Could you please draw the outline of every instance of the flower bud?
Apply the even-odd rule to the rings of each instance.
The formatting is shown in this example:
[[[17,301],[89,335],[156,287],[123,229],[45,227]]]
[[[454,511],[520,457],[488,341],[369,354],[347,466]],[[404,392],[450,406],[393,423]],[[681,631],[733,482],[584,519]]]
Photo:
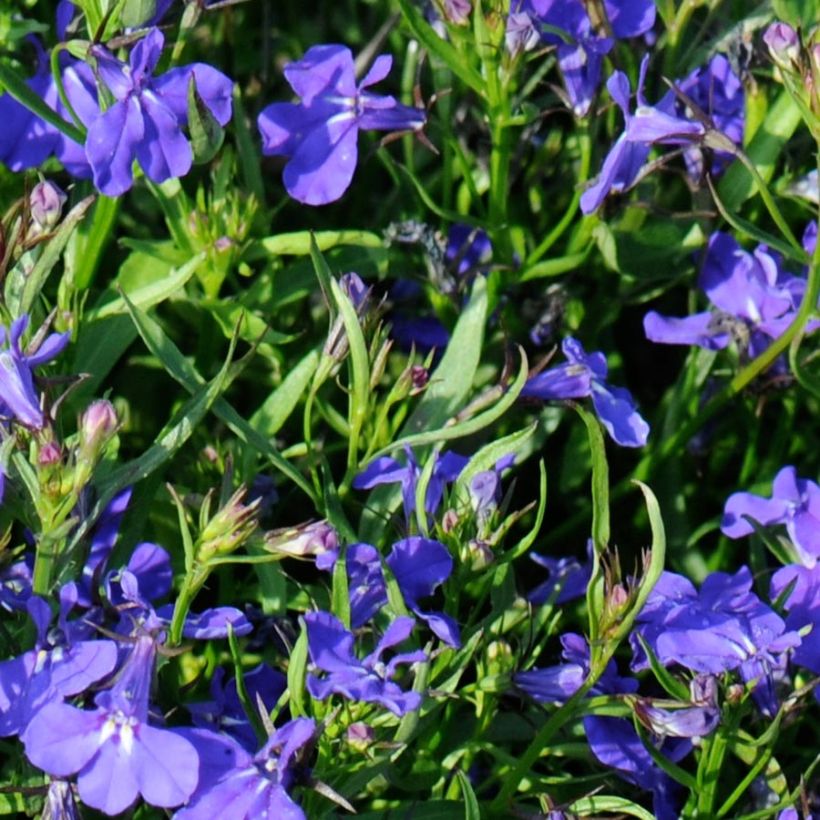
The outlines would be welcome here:
[[[51,440],[42,445],[37,455],[37,464],[44,467],[53,466],[59,463],[62,458],[62,451],[58,442]]]
[[[798,65],[800,60],[800,42],[796,31],[786,23],[780,22],[775,22],[768,27],[763,37],[772,58],[777,65],[782,68],[788,68]]]
[[[29,199],[29,204],[32,221],[36,232],[41,233],[52,230],[60,220],[63,206],[67,199],[67,195],[56,185],[49,181],[41,181],[32,189]]]
[[[410,375],[412,386],[411,395],[415,395],[423,390],[427,385],[429,381],[429,369],[421,365],[412,365],[410,368]]]
[[[634,708],[637,718],[654,734],[661,737],[680,737],[685,738],[706,737],[714,730],[720,721],[720,711],[716,707],[694,706],[670,710],[654,707],[648,699],[637,698],[634,703]]]
[[[363,753],[373,742],[375,738],[374,730],[367,724],[363,722],[354,722],[348,726],[345,737],[348,743],[356,750]]]
[[[86,448],[98,448],[107,441],[116,431],[119,421],[114,406],[108,400],[98,400],[91,403],[81,417],[80,428],[81,447]]]
[[[235,551],[252,535],[257,525],[258,500],[245,504],[245,488],[241,487],[231,497],[222,508],[218,510],[202,529],[197,540],[197,557],[201,562],[213,557],[226,555]]]
[[[268,551],[294,557],[322,556],[338,550],[338,537],[336,532],[325,520],[303,524],[296,527],[280,529],[267,532],[264,537],[264,546]]]
[[[475,571],[479,571],[485,568],[494,561],[494,554],[490,546],[484,541],[477,539],[473,539],[468,542],[468,549],[471,561],[471,568]]]
[[[456,25],[467,25],[469,21],[469,17],[472,10],[470,0],[441,0],[440,5],[440,12],[446,21]]]

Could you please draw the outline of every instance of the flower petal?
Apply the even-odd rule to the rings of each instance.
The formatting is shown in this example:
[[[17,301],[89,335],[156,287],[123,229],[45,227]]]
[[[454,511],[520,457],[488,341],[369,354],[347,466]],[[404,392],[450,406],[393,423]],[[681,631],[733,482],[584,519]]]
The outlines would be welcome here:
[[[128,190],[132,184],[132,165],[136,152],[137,146],[144,136],[143,114],[137,99],[131,97],[125,102],[117,102],[89,126],[86,144],[86,155],[92,168],[95,186],[103,193],[109,196],[117,196]]]

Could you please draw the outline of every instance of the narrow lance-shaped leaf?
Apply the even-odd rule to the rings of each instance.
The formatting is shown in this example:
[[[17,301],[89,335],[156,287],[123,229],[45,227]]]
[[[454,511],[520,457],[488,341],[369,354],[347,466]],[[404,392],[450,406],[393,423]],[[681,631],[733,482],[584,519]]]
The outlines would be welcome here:
[[[205,164],[214,158],[224,142],[225,132],[197,91],[194,73],[192,71],[188,87],[188,127],[191,139],[194,162],[198,164]]]

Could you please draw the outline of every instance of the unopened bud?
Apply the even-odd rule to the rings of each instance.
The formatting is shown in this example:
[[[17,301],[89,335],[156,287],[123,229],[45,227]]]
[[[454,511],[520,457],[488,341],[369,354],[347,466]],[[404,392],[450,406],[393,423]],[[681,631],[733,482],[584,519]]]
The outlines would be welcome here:
[[[443,16],[447,21],[456,25],[467,25],[472,8],[469,0],[444,0],[441,4],[441,11]]]
[[[358,751],[363,752],[372,744],[375,738],[375,734],[372,728],[368,724],[361,722],[354,722],[348,726],[345,737],[347,741],[352,747]]]
[[[67,200],[67,195],[56,185],[49,181],[41,181],[32,189],[29,199],[30,210],[32,221],[37,232],[46,232],[52,230],[58,223],[61,217],[63,205]]]
[[[444,533],[451,533],[458,525],[460,520],[457,512],[451,508],[446,511],[442,517],[441,522],[441,527]]]
[[[740,684],[733,684],[726,688],[725,698],[726,702],[731,705],[736,705],[743,701],[745,694],[745,687]]]
[[[57,442],[52,440],[45,443],[40,449],[37,458],[39,466],[53,466],[61,461],[62,457],[62,451],[60,446]]]
[[[679,737],[683,738],[706,737],[715,729],[720,720],[720,712],[716,707],[694,706],[670,710],[654,707],[648,699],[638,698],[634,704],[634,710],[640,722],[656,735],[662,737]]]
[[[412,386],[411,396],[425,389],[429,381],[429,369],[421,365],[412,365],[410,368],[410,375]]]
[[[322,556],[338,550],[338,537],[336,531],[325,520],[307,523],[296,527],[275,530],[267,532],[264,537],[264,546],[268,551],[294,557]]]
[[[115,409],[112,403],[106,400],[96,400],[87,407],[81,418],[80,425],[80,436],[81,448],[85,451],[97,451],[115,434],[119,421]]]
[[[796,31],[786,23],[776,22],[768,27],[763,37],[772,58],[777,65],[782,68],[790,68],[799,64],[800,58],[800,42]]]
[[[494,561],[494,553],[488,544],[482,540],[474,539],[468,542],[468,548],[471,559],[471,568],[476,571],[483,569],[489,565]]]
[[[197,556],[199,560],[206,561],[210,558],[231,553],[241,546],[252,534],[256,528],[256,519],[258,508],[258,500],[248,504],[244,503],[245,491],[244,487],[236,491],[221,509],[217,511],[200,532],[198,540]]]

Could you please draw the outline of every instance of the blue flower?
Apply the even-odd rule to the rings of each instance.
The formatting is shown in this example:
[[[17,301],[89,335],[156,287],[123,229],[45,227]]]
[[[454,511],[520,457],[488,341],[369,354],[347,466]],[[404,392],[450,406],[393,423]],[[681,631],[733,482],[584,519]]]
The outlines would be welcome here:
[[[521,396],[541,399],[545,401],[591,397],[596,414],[613,440],[623,446],[637,447],[645,445],[649,431],[649,426],[637,411],[631,394],[627,389],[610,386],[605,380],[608,370],[605,357],[599,352],[587,354],[581,344],[572,337],[567,337],[562,344],[562,349],[569,362],[530,377],[521,392]]]
[[[399,104],[393,97],[373,94],[368,88],[386,77],[392,67],[392,57],[385,55],[378,56],[366,76],[357,85],[352,52],[345,46],[332,44],[312,46],[301,59],[285,66],[285,75],[294,92],[302,99],[299,103],[272,103],[259,114],[258,123],[263,142],[263,154],[291,157],[284,171],[284,185],[290,196],[304,204],[323,205],[339,199],[350,185],[357,163],[358,130],[400,131],[421,129],[427,119],[423,110]]]
[[[181,734],[193,744],[200,757],[199,785],[187,805],[174,815],[174,820],[211,820],[218,817],[234,820],[255,820],[261,818],[288,820],[304,820],[305,814],[288,794],[298,779],[301,753],[313,742],[317,733],[315,721],[307,718],[297,718],[287,723],[273,733],[259,752],[253,756],[229,737],[204,730],[181,730]]]
[[[392,679],[400,666],[426,661],[427,657],[423,651],[396,654],[387,663],[381,658],[387,650],[403,642],[410,634],[414,626],[414,619],[407,617],[397,618],[388,628],[372,653],[360,661],[353,652],[354,637],[333,614],[322,612],[310,612],[305,615],[310,658],[314,665],[326,675],[320,677],[310,673],[307,678],[307,688],[312,697],[322,701],[335,692],[351,700],[378,703],[399,717],[420,707],[422,698],[418,692],[405,692]]]
[[[164,35],[157,29],[153,29],[131,49],[127,66],[100,45],[92,48],[101,78],[116,99],[114,104],[89,124],[86,145],[86,154],[93,171],[94,183],[99,190],[109,196],[121,195],[132,186],[132,164],[136,158],[150,180],[158,183],[186,174],[190,169],[193,159],[192,149],[181,129],[188,119],[188,86],[193,77],[197,92],[220,126],[225,125],[231,117],[232,82],[227,76],[206,64],[198,63],[175,68],[156,78],[152,77],[164,45]]]
[[[49,335],[35,352],[26,354],[21,351],[20,340],[29,323],[29,315],[23,315],[14,321],[9,329],[0,326],[0,418],[13,419],[30,428],[41,429],[45,423],[38,395],[33,383],[33,369],[55,358],[66,346],[71,338],[69,333]]]
[[[642,60],[636,94],[637,106],[634,115],[629,108],[630,86],[628,78],[621,72],[615,72],[606,83],[611,96],[623,112],[625,123],[624,131],[616,141],[605,159],[600,174],[580,197],[581,208],[585,215],[595,211],[611,191],[619,192],[627,189],[634,183],[649,154],[650,146],[656,144],[687,145],[700,141],[706,133],[705,125],[675,115],[676,98],[671,89],[656,106],[649,105],[643,94],[649,59],[647,54]]]
[[[141,635],[138,639],[114,686],[96,695],[94,710],[83,710],[64,703],[51,702],[34,716],[22,736],[28,758],[36,766],[52,775],[65,777],[76,774],[80,797],[87,805],[113,815],[124,811],[141,795],[150,806],[171,807],[184,803],[192,794],[197,784],[199,758],[192,744],[174,731],[153,726],[149,721],[149,694],[154,670],[156,650],[153,638]]]

